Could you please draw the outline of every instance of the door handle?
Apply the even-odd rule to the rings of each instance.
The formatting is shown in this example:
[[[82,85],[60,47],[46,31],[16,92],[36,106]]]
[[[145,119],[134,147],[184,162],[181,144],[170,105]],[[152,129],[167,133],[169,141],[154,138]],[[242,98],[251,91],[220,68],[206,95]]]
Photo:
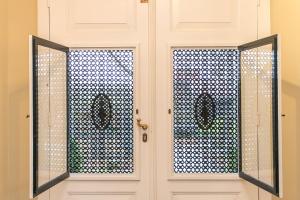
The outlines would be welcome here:
[[[139,118],[138,117],[137,122],[138,127],[142,128],[143,130],[147,130],[148,129],[148,125],[146,124],[141,123],[141,119]]]

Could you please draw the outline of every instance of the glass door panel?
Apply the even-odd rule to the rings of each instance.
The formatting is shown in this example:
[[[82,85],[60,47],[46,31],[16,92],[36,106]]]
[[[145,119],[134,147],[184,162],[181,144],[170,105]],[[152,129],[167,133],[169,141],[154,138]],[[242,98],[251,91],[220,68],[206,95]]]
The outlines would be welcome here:
[[[70,100],[69,102],[71,110],[70,117],[70,140],[71,146],[70,163],[71,173],[104,174],[133,174],[135,170],[134,161],[134,80],[134,54],[133,50],[107,49],[72,49],[69,56],[70,72]]]
[[[278,62],[278,53],[277,35],[246,44],[239,47],[241,56],[240,59],[240,176],[250,182],[276,195],[280,196],[280,189],[279,185],[280,171],[279,167],[280,161],[279,153],[280,147],[279,141],[280,135],[280,118],[279,114],[280,108],[279,102],[280,96],[279,94],[280,84]]]
[[[67,82],[67,60],[68,48],[46,40],[32,36],[30,45],[31,47],[31,82],[30,86],[31,98],[31,148],[31,189],[30,193],[32,198],[40,194],[68,177],[69,173],[67,160],[68,154],[68,131]]]

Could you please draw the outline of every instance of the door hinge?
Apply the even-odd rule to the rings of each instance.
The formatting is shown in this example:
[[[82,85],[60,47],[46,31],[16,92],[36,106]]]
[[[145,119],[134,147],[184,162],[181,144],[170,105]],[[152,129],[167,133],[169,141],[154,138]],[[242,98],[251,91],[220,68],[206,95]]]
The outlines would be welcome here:
[[[148,3],[150,1],[146,0],[140,0],[141,3]]]

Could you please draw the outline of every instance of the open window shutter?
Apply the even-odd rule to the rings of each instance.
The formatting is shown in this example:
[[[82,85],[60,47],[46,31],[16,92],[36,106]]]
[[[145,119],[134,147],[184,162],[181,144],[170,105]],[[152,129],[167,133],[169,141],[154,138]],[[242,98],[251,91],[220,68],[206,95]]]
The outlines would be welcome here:
[[[239,45],[240,55],[240,76],[239,109],[240,146],[239,147],[239,173],[240,177],[273,194],[280,197],[282,194],[280,185],[281,173],[280,169],[281,165],[280,126],[280,111],[280,74],[278,60],[278,40],[277,35],[262,39],[240,46]]]
[[[31,99],[30,103],[31,117],[30,123],[31,131],[30,143],[31,147],[31,162],[30,172],[31,176],[30,191],[31,198],[35,197],[45,191],[69,177],[68,158],[68,90],[67,81],[68,83],[68,48],[63,46],[31,35],[30,40],[30,95]]]

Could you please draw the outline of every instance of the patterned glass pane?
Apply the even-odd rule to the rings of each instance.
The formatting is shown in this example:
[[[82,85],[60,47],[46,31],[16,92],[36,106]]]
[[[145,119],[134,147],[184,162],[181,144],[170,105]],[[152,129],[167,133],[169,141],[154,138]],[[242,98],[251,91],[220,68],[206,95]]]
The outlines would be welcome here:
[[[67,58],[66,53],[58,50],[50,49],[50,99],[51,124],[50,133],[51,148],[50,175],[51,179],[55,178],[61,175],[67,171],[67,133],[66,135],[67,129],[67,68],[66,70],[67,62]]]
[[[36,88],[35,86],[36,94],[35,99],[37,103],[36,111],[37,115],[36,118],[38,123],[36,123],[38,130],[36,137],[38,138],[38,144],[37,153],[38,157],[37,164],[38,162],[37,171],[37,186],[41,186],[48,183],[50,181],[67,172],[67,134],[66,136],[67,128],[67,87],[66,83],[67,79],[67,61],[66,52],[56,50],[39,45],[37,45],[36,64],[34,67],[36,77]]]
[[[274,185],[273,156],[273,95],[274,54],[271,43],[260,47],[242,51],[241,54],[241,110],[242,114],[241,117],[242,121],[241,126],[242,135],[241,139],[242,143],[242,169],[244,173],[269,185]]]
[[[133,122],[133,70],[134,62],[132,50],[114,50],[92,49],[75,49],[70,51],[69,60],[70,73],[69,77],[70,97],[70,169],[71,173],[133,173],[134,169]]]
[[[238,129],[237,125],[238,121],[238,73],[239,55],[238,50],[232,49],[175,49],[173,52],[173,103],[174,111],[173,120],[174,154],[174,169],[175,173],[238,173],[238,155],[237,151],[238,145]]]
[[[252,49],[241,52],[241,114],[242,112],[241,121],[241,130],[243,133],[243,137],[246,140],[241,140],[242,146],[246,151],[242,151],[243,167],[243,171],[249,175],[253,177],[257,177],[257,165],[256,165],[258,161],[257,156],[258,155],[257,148],[257,116],[258,118],[257,111],[257,80],[258,82],[256,66],[257,62],[257,48]]]
[[[39,86],[35,87],[37,98],[37,112],[38,124],[37,122],[38,130],[38,176],[37,178],[38,186],[42,186],[48,182],[50,178],[50,158],[51,152],[50,141],[49,120],[48,122],[49,116],[49,57],[49,53],[50,49],[46,47],[38,45],[38,53],[36,56],[37,62],[34,68],[36,74],[37,84]]]

